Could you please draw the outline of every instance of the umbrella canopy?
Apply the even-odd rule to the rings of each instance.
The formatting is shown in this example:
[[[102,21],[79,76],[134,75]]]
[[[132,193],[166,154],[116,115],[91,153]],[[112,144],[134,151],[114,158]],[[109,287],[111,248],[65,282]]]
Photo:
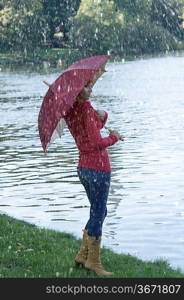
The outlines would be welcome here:
[[[64,126],[64,121],[63,117],[67,114],[67,112],[74,103],[76,98],[82,89],[88,84],[92,87],[100,76],[105,72],[105,65],[110,55],[102,55],[98,56],[94,56],[87,58],[78,61],[73,64],[61,74],[49,88],[43,100],[40,110],[38,118],[38,128],[41,142],[44,152],[47,150],[48,144],[52,142],[57,136],[60,136]]]

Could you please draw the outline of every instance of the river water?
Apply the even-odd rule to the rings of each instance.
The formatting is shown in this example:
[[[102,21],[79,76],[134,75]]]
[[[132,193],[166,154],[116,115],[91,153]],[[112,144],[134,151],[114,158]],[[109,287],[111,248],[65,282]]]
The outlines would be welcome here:
[[[96,109],[105,109],[109,114],[107,125],[120,131],[125,137],[125,141],[117,143],[108,149],[112,167],[112,179],[108,204],[108,214],[103,227],[103,245],[119,253],[128,253],[145,260],[166,259],[174,269],[178,267],[184,271],[184,261],[183,257],[184,243],[184,186],[183,182],[184,162],[184,54],[172,55],[132,61],[111,63],[107,63],[107,72],[94,86],[91,102]],[[0,77],[0,204],[0,212],[41,226],[72,233],[77,237],[81,237],[81,230],[87,221],[89,212],[89,204],[82,186],[79,182],[76,171],[78,156],[78,151],[69,132],[66,127],[61,140],[57,140],[50,147],[46,156],[42,151],[37,128],[37,119],[43,97],[47,89],[42,80],[53,82],[62,70],[34,71],[27,67],[11,70],[1,68]],[[106,136],[107,132],[104,128],[101,135]]]

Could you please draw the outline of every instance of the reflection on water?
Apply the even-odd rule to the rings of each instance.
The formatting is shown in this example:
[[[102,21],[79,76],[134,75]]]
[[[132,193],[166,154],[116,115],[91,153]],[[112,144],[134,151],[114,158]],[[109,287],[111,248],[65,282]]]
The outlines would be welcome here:
[[[184,121],[184,104],[183,100],[184,88],[183,82],[184,76],[184,56],[171,56],[169,57],[155,58],[123,63],[109,63],[103,79],[97,82],[91,99],[94,106],[99,109],[106,109],[109,113],[108,126],[117,129],[125,135],[125,142],[120,142],[109,148],[109,152],[113,171],[108,207],[108,214],[104,226],[103,244],[118,252],[129,253],[145,259],[166,258],[175,267],[180,266],[184,271],[183,252],[184,206],[183,183],[182,177],[184,170],[183,157],[184,141],[183,137]],[[67,128],[61,140],[57,140],[50,148],[46,156],[42,151],[37,128],[37,119],[43,96],[47,88],[41,83],[45,79],[52,83],[59,74],[58,72],[48,74],[19,71],[15,72],[5,71],[0,72],[0,100],[1,104],[0,117],[0,211],[36,224],[63,231],[71,232],[80,237],[89,213],[89,205],[83,188],[79,182],[76,171],[78,152]],[[108,133],[103,129],[104,136]]]

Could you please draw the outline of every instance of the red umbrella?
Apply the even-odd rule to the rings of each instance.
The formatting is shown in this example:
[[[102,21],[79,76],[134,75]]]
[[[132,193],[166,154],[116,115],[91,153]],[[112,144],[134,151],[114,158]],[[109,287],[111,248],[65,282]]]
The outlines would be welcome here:
[[[98,56],[94,56],[77,61],[61,74],[49,88],[43,100],[40,110],[38,120],[38,126],[41,143],[44,151],[45,152],[48,145],[54,138],[55,134],[60,135],[60,133],[64,123],[61,121],[64,121],[63,117],[65,116],[67,112],[73,104],[77,96],[84,87],[88,84],[92,87],[100,76],[105,72],[105,65],[110,55],[102,55]]]

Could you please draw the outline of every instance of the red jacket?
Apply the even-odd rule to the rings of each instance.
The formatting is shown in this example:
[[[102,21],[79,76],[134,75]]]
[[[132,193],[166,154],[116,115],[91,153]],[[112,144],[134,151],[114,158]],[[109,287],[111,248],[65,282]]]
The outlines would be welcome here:
[[[75,102],[73,106],[66,115],[65,120],[70,131],[75,140],[77,146],[79,150],[79,158],[78,169],[79,167],[94,169],[94,170],[110,172],[111,170],[109,158],[106,148],[116,143],[118,139],[113,135],[110,134],[108,137],[102,138],[100,130],[104,125],[109,114],[105,113],[105,117],[103,121],[101,120],[89,101],[84,102],[79,104],[80,103]]]

